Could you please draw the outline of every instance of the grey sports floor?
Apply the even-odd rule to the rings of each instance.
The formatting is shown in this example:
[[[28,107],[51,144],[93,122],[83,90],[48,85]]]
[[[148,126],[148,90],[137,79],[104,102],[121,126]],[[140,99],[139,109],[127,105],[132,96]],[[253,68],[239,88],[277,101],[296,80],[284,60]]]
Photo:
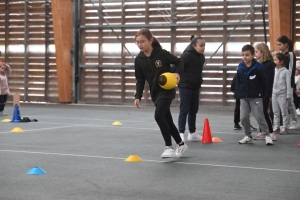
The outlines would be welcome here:
[[[154,107],[150,106],[144,106],[139,110],[132,106],[78,105],[42,105],[22,104],[20,108],[21,117],[27,117],[38,120],[38,122],[23,123],[1,122],[4,119],[11,119],[14,107],[7,105],[5,109],[8,116],[0,117],[0,200],[76,200],[119,199],[133,200],[138,199],[153,199],[162,200],[166,199],[241,200],[300,200],[300,146],[297,146],[300,136],[300,130],[294,130],[284,136],[278,135],[274,146],[266,146],[264,140],[256,141],[251,144],[241,145],[237,142],[244,137],[242,130],[238,131],[233,131],[233,107],[200,107],[197,117],[197,131],[202,133],[205,118],[209,119],[212,137],[219,137],[223,143],[203,144],[199,142],[187,142],[189,148],[180,159],[161,159],[160,156],[163,151],[164,143],[158,127],[153,118]],[[34,167],[39,167],[47,172],[43,175],[31,175],[25,174]],[[144,161],[140,162],[127,162],[123,161],[131,155],[137,155]],[[172,107],[173,118],[177,125],[178,107]],[[123,125],[117,127],[111,124],[116,121],[120,121]],[[21,128],[25,132],[10,132],[17,127]],[[257,127],[256,122],[251,116],[252,124]]]

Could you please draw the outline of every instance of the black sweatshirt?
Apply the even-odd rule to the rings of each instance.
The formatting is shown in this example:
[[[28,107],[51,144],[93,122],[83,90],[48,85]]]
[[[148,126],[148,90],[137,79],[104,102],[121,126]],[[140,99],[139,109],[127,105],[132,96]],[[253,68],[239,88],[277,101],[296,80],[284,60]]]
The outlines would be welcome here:
[[[184,65],[184,69],[182,73],[180,75],[180,82],[178,85],[179,88],[200,89],[203,81],[202,76],[203,66],[205,62],[205,58],[204,54],[200,54],[189,44],[180,57],[182,60]]]
[[[291,75],[291,87],[293,88],[293,92],[294,91],[296,87],[295,82],[295,78],[296,62],[296,57],[294,53],[290,51],[289,51],[284,54],[287,58],[285,63],[284,64],[286,68],[290,71]]]
[[[136,88],[136,92],[134,95],[135,99],[140,99],[142,98],[145,82],[147,80],[150,90],[151,98],[154,103],[156,103],[158,99],[165,98],[169,98],[174,99],[176,94],[176,89],[166,90],[160,87],[158,83],[159,77],[162,73],[169,72],[175,72],[180,74],[183,69],[183,65],[181,59],[175,56],[169,52],[163,49],[154,46],[150,56],[148,57],[141,51],[135,59],[135,66]],[[176,65],[171,71],[171,64]]]
[[[266,82],[266,88],[265,99],[267,99],[271,98],[272,94],[274,78],[276,64],[272,61],[271,60],[267,60],[262,63],[263,67],[263,71],[265,72]]]

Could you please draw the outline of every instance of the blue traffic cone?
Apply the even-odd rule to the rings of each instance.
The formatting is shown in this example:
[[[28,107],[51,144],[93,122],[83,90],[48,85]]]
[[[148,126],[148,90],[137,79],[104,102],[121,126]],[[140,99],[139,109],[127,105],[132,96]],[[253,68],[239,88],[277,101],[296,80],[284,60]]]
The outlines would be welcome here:
[[[12,122],[20,122],[21,120],[21,118],[19,109],[18,104],[15,104],[14,110],[13,117],[11,121]]]
[[[32,175],[37,175],[46,174],[46,172],[42,169],[39,167],[33,167],[32,169],[27,172],[27,174]]]

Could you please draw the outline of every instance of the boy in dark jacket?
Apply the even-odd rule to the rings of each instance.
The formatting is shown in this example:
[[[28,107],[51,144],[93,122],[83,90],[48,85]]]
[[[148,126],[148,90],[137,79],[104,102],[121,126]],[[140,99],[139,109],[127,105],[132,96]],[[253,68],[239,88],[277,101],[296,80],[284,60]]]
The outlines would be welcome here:
[[[236,89],[235,98],[240,99],[241,103],[241,122],[243,127],[245,131],[245,137],[238,142],[241,144],[251,143],[252,139],[250,123],[250,112],[252,112],[264,135],[266,136],[265,139],[267,145],[272,145],[273,143],[272,139],[271,139],[267,123],[266,123],[263,111],[263,104],[262,99],[264,96],[266,88],[265,77],[262,65],[254,59],[254,47],[250,45],[245,45],[242,49],[242,57],[243,61],[238,65],[236,81]]]
[[[241,130],[242,128],[239,123],[240,121],[240,99],[236,99],[234,113],[234,130]],[[236,75],[235,75],[231,83],[231,87],[230,89],[234,94],[234,97],[239,96],[235,94],[236,93],[235,89]],[[251,131],[255,131],[258,129],[254,127],[250,124]]]

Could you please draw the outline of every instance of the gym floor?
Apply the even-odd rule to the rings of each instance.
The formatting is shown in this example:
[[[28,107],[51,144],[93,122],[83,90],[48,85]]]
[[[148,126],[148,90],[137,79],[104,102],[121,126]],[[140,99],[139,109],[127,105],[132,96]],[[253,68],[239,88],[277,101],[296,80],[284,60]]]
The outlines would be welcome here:
[[[243,130],[233,130],[233,107],[200,107],[197,117],[197,132],[202,133],[205,118],[209,119],[212,137],[217,137],[221,139],[222,143],[203,144],[199,142],[187,142],[189,148],[180,159],[161,159],[160,156],[164,148],[164,142],[154,118],[154,106],[143,106],[139,110],[133,106],[103,105],[29,104],[23,103],[19,108],[21,117],[26,117],[38,120],[38,122],[1,122],[13,118],[14,106],[6,105],[5,111],[9,115],[0,117],[0,199],[7,200],[80,200],[103,199],[146,200],[155,199],[159,200],[190,199],[217,200],[256,200],[261,199],[284,200],[298,200],[300,188],[300,146],[297,145],[300,138],[300,130],[291,130],[288,135],[277,135],[277,139],[272,146],[266,146],[264,140],[256,140],[251,144],[240,145],[238,141],[244,137]],[[33,175],[26,174],[35,167],[44,170],[47,174]],[[143,162],[124,162],[131,155],[136,155],[141,158]],[[172,114],[176,125],[178,117],[178,107],[171,107]],[[251,115],[251,123],[257,128],[257,123]],[[119,126],[111,125],[117,121],[122,122]],[[259,133],[255,131],[253,136]]]

